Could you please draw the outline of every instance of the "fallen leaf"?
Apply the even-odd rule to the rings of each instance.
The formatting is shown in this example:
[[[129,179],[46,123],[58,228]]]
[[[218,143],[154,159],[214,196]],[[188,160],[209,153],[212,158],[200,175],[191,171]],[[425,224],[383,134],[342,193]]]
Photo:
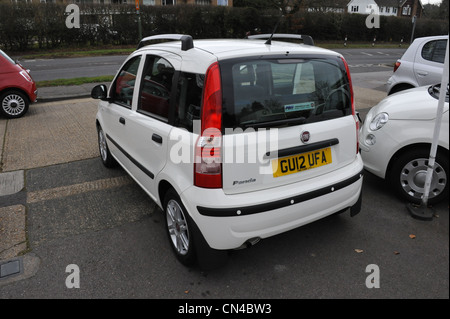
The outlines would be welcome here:
[[[189,293],[189,290],[185,290],[184,293],[187,294]]]
[[[411,234],[408,236],[412,239],[415,239],[416,237],[416,235],[412,234]]]
[[[354,251],[358,253],[362,253],[364,251],[361,249],[354,249]]]
[[[401,253],[397,251],[394,251],[395,256],[396,255],[399,255]]]

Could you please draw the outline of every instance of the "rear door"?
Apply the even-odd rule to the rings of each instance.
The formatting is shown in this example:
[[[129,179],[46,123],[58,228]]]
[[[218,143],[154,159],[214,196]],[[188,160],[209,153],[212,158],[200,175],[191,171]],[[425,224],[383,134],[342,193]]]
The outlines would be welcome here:
[[[350,86],[342,59],[338,57],[284,57],[265,59],[238,59],[222,62],[221,67],[224,96],[224,121],[223,188],[226,193],[240,193],[285,185],[316,177],[338,169],[353,161],[356,155],[356,125],[352,114]]]

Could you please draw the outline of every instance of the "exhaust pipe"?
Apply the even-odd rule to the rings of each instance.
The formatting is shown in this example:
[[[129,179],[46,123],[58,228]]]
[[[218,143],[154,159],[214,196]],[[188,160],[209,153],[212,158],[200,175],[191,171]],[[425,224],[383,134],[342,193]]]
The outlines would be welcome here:
[[[239,247],[235,248],[235,250],[239,250],[249,248],[254,245],[258,243],[261,239],[260,237],[256,237],[249,239],[243,244]]]

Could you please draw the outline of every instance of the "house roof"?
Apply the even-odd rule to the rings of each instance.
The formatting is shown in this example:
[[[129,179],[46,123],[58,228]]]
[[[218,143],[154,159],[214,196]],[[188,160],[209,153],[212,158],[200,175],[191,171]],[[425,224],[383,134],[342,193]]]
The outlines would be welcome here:
[[[375,0],[375,3],[380,7],[400,7],[402,1],[400,0]]]
[[[407,0],[402,0],[401,2],[400,0],[400,5],[398,6],[403,6]],[[423,8],[423,5],[421,0],[419,0],[419,3],[422,8]]]
[[[397,7],[395,8],[401,7],[405,4],[406,0],[372,0],[380,7]],[[423,9],[423,5],[421,0],[419,0],[419,4]],[[351,1],[346,5],[348,6],[352,1]]]

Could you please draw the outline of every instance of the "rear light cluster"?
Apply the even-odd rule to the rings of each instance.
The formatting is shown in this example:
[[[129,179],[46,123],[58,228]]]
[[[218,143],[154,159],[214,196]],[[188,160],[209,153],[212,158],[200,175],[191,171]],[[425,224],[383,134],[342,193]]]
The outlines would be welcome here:
[[[206,72],[205,83],[203,93],[203,101],[201,117],[201,134],[197,140],[195,151],[194,176],[194,185],[205,188],[222,188],[222,158],[221,154],[222,138],[222,96],[220,70],[217,62],[211,65]]]
[[[346,61],[342,56],[341,58],[345,66],[345,68],[347,75],[349,83],[350,92],[351,96],[351,100],[352,114],[355,120],[356,126],[356,153],[360,152],[359,151],[359,141],[358,137],[359,133],[359,120],[356,114],[355,107],[354,99],[354,95],[350,73],[349,67],[347,62]]]
[[[397,72],[395,71],[400,67],[401,63],[402,62],[397,61],[394,66],[394,68],[393,72]]]

